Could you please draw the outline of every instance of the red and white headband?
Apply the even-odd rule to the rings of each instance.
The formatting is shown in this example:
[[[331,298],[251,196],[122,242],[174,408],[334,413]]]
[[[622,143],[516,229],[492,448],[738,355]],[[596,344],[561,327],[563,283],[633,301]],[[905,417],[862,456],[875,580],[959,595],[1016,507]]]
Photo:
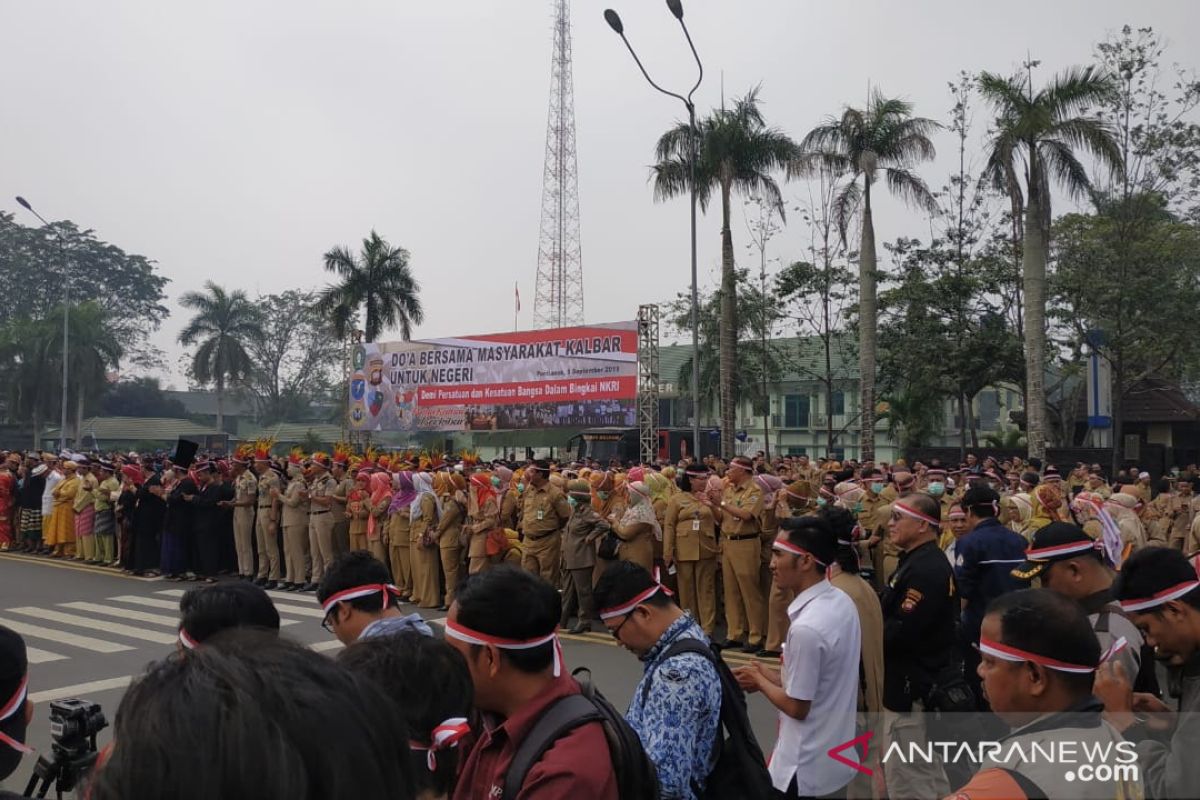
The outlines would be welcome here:
[[[195,640],[181,627],[178,633],[178,640],[181,645],[188,650],[195,650],[199,643]]]
[[[1093,672],[1099,667],[1074,664],[1024,650],[982,637],[977,647],[981,653],[1010,662],[1031,662],[1056,671],[1078,674],[1087,674]],[[1101,655],[1098,663],[1103,664],[1125,648],[1128,644],[1124,636],[1116,640]]]
[[[1026,550],[1026,557],[1031,560],[1045,560],[1074,553],[1079,553],[1101,549],[1100,541],[1092,541],[1088,540],[1068,543],[1040,548],[1031,548]]]
[[[0,723],[14,716],[21,707],[27,696],[28,682],[28,675],[24,675],[14,693],[3,706],[0,706]],[[33,749],[0,731],[0,742],[22,753],[31,753]]]
[[[411,750],[427,750],[426,764],[429,771],[434,772],[437,766],[436,755],[438,751],[456,747],[461,740],[472,731],[466,718],[450,718],[437,725],[432,731],[429,745],[412,740],[408,743]]]
[[[819,565],[823,567],[828,566],[825,562],[818,558],[810,552],[796,545],[785,539],[776,538],[771,547],[776,550],[798,556],[807,556],[813,559]]]
[[[399,596],[400,590],[392,584],[385,584],[381,583],[364,585],[350,588],[334,594],[327,598],[322,606],[324,612],[328,615],[338,603],[368,596],[379,593],[382,601],[381,608],[387,608],[389,594]]]
[[[1123,611],[1144,611],[1162,605],[1167,602],[1181,598],[1200,586],[1200,581],[1190,580],[1173,586],[1156,593],[1149,598],[1125,600],[1119,601]]]
[[[605,620],[631,613],[637,606],[645,602],[651,597],[661,592],[670,596],[671,594],[670,590],[660,584],[655,584],[620,606],[601,610],[599,614],[601,620]]]
[[[927,523],[939,528],[942,523],[938,520],[898,501],[892,504],[892,510],[901,514]]]
[[[492,645],[499,649],[518,650],[532,649],[547,644],[553,644],[553,673],[556,678],[562,674],[562,660],[561,646],[556,631],[543,636],[522,640],[499,637],[473,630],[456,622],[447,620],[444,624],[445,636],[470,644],[485,646]]]

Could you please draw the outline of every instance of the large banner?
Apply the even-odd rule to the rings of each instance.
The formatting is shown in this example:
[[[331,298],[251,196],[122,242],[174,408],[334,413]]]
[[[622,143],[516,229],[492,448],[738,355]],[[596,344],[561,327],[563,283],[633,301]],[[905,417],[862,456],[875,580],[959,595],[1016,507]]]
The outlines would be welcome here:
[[[636,321],[578,327],[402,342],[367,343],[355,346],[349,390],[349,416],[353,429],[376,431],[488,431],[559,427],[635,426],[637,378],[637,342]]]

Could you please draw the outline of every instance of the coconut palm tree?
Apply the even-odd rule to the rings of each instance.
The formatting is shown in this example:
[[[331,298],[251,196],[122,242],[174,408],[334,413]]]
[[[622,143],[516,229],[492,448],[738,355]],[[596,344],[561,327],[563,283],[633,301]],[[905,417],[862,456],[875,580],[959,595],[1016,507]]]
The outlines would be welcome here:
[[[1029,456],[1045,458],[1047,421],[1044,379],[1046,348],[1046,278],[1051,217],[1051,182],[1056,181],[1072,196],[1086,196],[1092,185],[1075,152],[1083,151],[1093,156],[1101,167],[1115,171],[1122,164],[1121,152],[1111,127],[1087,111],[1111,97],[1116,87],[1110,77],[1092,68],[1069,68],[1036,93],[1033,89],[1030,62],[1023,75],[1004,77],[984,71],[978,79],[982,96],[994,107],[996,117],[983,178],[1010,198],[1015,212],[1024,211],[1022,266],[1026,384],[1025,403]]]
[[[932,120],[912,116],[912,105],[908,101],[886,97],[876,88],[864,109],[847,107],[840,117],[832,117],[808,133],[800,145],[802,153],[790,169],[796,175],[808,175],[818,168],[830,169],[835,175],[848,175],[849,179],[834,203],[834,213],[844,240],[851,216],[861,208],[861,234],[859,252],[859,339],[860,385],[860,458],[864,461],[874,460],[876,412],[875,382],[876,378],[877,305],[876,287],[877,261],[873,221],[872,190],[877,180],[884,180],[889,191],[911,205],[930,211],[936,210],[936,202],[925,183],[913,170],[917,163],[933,159],[936,151],[929,137],[942,126]]]
[[[216,428],[223,431],[223,401],[226,388],[245,378],[254,366],[246,348],[250,341],[263,336],[258,310],[240,289],[230,292],[208,280],[204,292],[187,292],[180,299],[181,305],[196,312],[179,335],[177,341],[186,346],[200,344],[192,357],[191,371],[194,378],[202,385],[215,384],[217,400]]]
[[[722,270],[719,350],[721,454],[728,459],[734,455],[735,412],[734,378],[737,341],[736,274],[730,223],[732,194],[736,190],[744,195],[761,197],[784,217],[781,193],[772,173],[782,171],[797,156],[796,144],[785,133],[767,126],[760,110],[757,87],[733,102],[732,107],[716,109],[696,123],[695,192],[701,209],[706,210],[714,190],[719,192],[721,203]],[[688,193],[692,187],[691,150],[694,142],[690,125],[681,122],[661,136],[656,147],[656,164],[652,167],[655,199],[664,200]]]
[[[324,256],[325,269],[338,275],[341,282],[326,287],[319,296],[316,306],[317,312],[330,319],[335,335],[340,339],[346,338],[361,307],[365,314],[364,332],[366,341],[375,341],[388,328],[399,328],[403,340],[410,340],[412,326],[423,322],[423,309],[418,295],[420,287],[411,270],[408,251],[401,247],[393,247],[373,229],[363,242],[360,254],[356,256],[347,248],[340,246],[332,248]]]

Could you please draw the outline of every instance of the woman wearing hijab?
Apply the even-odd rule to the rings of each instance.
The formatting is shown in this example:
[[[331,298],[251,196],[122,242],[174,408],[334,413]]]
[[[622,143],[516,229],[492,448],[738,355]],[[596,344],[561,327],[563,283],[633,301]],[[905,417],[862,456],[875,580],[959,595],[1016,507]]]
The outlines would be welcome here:
[[[390,564],[394,583],[400,591],[400,600],[408,602],[414,597],[413,577],[410,556],[410,536],[412,505],[417,498],[412,473],[406,470],[397,472],[394,481],[395,489],[388,511],[389,515],[387,537]]]
[[[439,473],[435,479],[435,489],[441,500],[441,512],[436,531],[436,539],[441,566],[445,581],[444,597],[438,610],[447,611],[453,600],[456,587],[461,578],[462,550],[461,538],[465,514],[464,502],[467,483],[460,473]]]
[[[80,486],[80,481],[76,474],[78,464],[69,460],[62,463],[64,478],[52,489],[52,509],[45,541],[46,545],[52,548],[52,557],[58,558],[73,557],[75,552],[75,522],[74,501]]]
[[[413,485],[416,496],[410,505],[410,559],[412,575],[412,602],[422,608],[440,608],[442,598],[439,581],[440,558],[435,535],[442,504],[433,489],[433,475],[429,472],[418,472],[413,475]]]
[[[638,564],[652,574],[654,567],[653,541],[662,539],[662,531],[653,509],[651,496],[645,484],[639,480],[627,484],[626,491],[628,499],[628,504],[620,518],[610,523],[621,542],[618,552],[618,559]]]
[[[368,515],[366,525],[366,548],[378,560],[386,566],[389,566],[387,539],[388,511],[392,498],[392,483],[390,475],[385,471],[371,473],[369,481],[370,491],[368,503]]]
[[[468,490],[467,522],[464,527],[470,537],[468,548],[468,573],[474,574],[499,561],[497,556],[489,556],[487,551],[489,533],[500,526],[500,504],[496,489],[492,482],[492,475],[485,471],[475,472],[470,478]]]

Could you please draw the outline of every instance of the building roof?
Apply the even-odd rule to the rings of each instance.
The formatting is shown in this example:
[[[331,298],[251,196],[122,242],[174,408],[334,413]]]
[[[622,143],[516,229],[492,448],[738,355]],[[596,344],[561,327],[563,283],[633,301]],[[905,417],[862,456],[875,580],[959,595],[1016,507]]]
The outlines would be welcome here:
[[[335,443],[343,439],[343,431],[340,426],[326,423],[295,423],[285,422],[279,424],[256,429],[239,434],[239,439],[248,441],[263,438],[272,438],[278,442],[301,442],[313,436],[323,443]]]
[[[217,412],[217,398],[215,392],[199,390],[195,391],[187,391],[165,390],[164,395],[172,399],[179,400],[190,414],[195,414],[215,416]],[[227,392],[223,400],[223,414],[227,416],[253,416],[255,412],[254,404],[231,393]]]
[[[107,441],[171,441],[181,437],[192,439],[221,434],[214,428],[200,425],[186,419],[138,417],[91,417],[83,420],[80,436],[93,437],[101,446]],[[48,438],[59,438],[59,427],[46,428],[43,435]]]

